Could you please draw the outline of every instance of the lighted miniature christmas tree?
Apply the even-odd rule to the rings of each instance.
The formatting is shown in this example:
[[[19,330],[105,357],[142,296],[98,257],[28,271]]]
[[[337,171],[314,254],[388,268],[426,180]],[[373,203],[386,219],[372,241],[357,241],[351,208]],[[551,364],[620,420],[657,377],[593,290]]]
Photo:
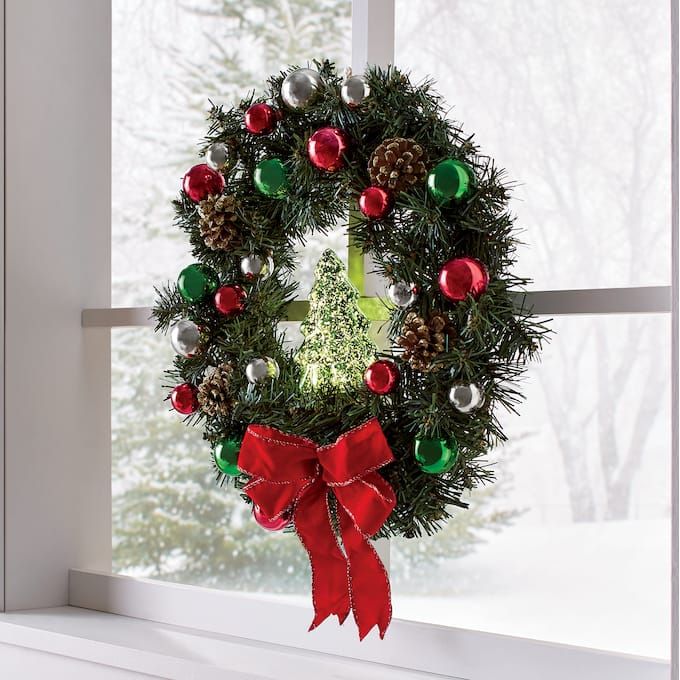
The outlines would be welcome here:
[[[365,369],[375,358],[378,349],[368,336],[369,322],[358,307],[359,293],[346,276],[344,264],[332,250],[325,250],[315,268],[315,281],[309,296],[309,312],[301,324],[301,331],[305,339],[294,359],[301,368],[301,388],[305,391],[336,391],[357,387],[361,382]]]

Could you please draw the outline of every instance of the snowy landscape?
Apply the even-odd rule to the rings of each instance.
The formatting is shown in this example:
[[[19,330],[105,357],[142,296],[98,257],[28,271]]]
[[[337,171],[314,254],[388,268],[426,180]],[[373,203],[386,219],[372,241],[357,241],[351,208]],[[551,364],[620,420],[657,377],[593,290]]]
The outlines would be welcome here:
[[[471,495],[469,511],[461,511],[442,534],[422,541],[394,540],[391,558],[395,613],[398,617],[663,658],[670,656],[670,318],[652,314],[561,317],[550,322],[555,337],[522,386],[527,397],[518,414],[502,415],[510,443],[495,453],[498,483]],[[483,0],[473,3],[397,0],[396,63],[418,79],[431,76],[458,119],[516,183],[514,207],[525,246],[519,253],[518,272],[534,279],[536,289],[667,285],[670,280],[669,46],[667,4],[659,1]],[[173,228],[171,204],[185,170],[196,162],[209,101],[230,105],[289,63],[327,57],[347,66],[351,50],[350,3],[345,0],[113,0],[113,306],[151,305],[155,286],[172,279],[191,259],[184,236]],[[309,591],[306,558],[293,536],[265,534],[252,523],[234,488],[218,490],[212,480],[209,453],[198,432],[187,429],[163,400],[162,372],[173,356],[167,339],[142,328],[112,331],[114,570],[213,587],[297,597]],[[330,236],[311,238],[299,253],[300,299],[309,291],[313,266],[326,246],[345,258],[346,238],[341,227]]]

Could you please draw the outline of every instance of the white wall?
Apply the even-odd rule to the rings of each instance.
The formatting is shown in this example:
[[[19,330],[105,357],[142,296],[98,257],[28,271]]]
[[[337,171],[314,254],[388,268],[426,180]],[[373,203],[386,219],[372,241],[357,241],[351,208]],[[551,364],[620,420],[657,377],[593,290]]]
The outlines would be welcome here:
[[[101,0],[6,0],[6,158],[6,282],[5,579],[5,607],[10,610],[67,604],[67,569],[77,564],[107,569],[110,565],[109,402],[109,330],[81,331],[81,308],[110,305],[110,1]]]

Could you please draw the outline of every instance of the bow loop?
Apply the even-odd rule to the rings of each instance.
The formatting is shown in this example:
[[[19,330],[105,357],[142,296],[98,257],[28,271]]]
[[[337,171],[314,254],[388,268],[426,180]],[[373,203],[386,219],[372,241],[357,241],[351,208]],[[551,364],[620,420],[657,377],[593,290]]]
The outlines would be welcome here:
[[[249,425],[244,436],[238,460],[239,467],[252,478],[243,490],[267,517],[275,518],[290,510],[298,536],[309,554],[313,575],[312,590],[315,614],[311,629],[331,615],[337,615],[341,624],[352,609],[362,640],[376,624],[383,637],[391,618],[390,588],[386,570],[368,539],[380,529],[396,505],[396,497],[392,488],[376,471],[394,459],[379,422],[375,418],[343,434],[332,444],[319,447],[311,440],[261,425]],[[337,515],[340,532],[336,537],[328,502],[329,492],[337,498]]]
[[[270,482],[287,483],[313,479],[318,473],[317,445],[311,440],[282,432],[272,427],[254,424],[248,426],[242,444],[238,460],[239,468],[251,476],[265,479]],[[266,449],[266,455],[259,454]]]
[[[291,508],[301,494],[312,482],[307,479],[300,480],[286,484],[275,482],[269,482],[261,477],[250,482],[244,487],[244,491],[259,508],[265,516],[271,519],[276,519]]]

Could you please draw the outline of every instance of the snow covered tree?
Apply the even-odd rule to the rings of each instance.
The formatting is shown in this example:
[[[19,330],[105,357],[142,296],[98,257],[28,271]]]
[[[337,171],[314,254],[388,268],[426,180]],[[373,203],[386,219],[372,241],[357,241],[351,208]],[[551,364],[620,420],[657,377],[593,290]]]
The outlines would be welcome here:
[[[309,312],[301,324],[301,331],[305,339],[294,359],[302,371],[301,386],[303,390],[319,391],[328,390],[333,391],[356,387],[361,382],[364,371],[377,355],[377,348],[368,335],[369,321],[358,307],[359,293],[346,276],[344,264],[331,249],[324,252],[315,269],[315,281],[309,296]]]

